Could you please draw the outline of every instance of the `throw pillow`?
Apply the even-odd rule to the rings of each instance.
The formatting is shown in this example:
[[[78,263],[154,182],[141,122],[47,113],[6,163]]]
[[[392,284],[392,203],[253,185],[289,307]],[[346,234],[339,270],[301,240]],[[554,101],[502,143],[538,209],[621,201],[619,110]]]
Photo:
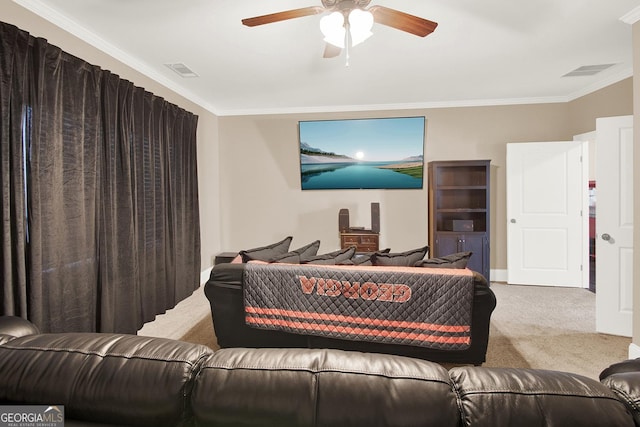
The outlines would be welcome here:
[[[432,258],[419,261],[414,265],[417,267],[442,268],[447,268],[462,269],[466,268],[468,261],[472,254],[472,252],[461,252],[437,258]]]
[[[352,259],[355,253],[356,249],[355,247],[350,247],[345,249],[332,252],[312,257],[304,261],[303,263],[313,264],[317,264],[334,265],[342,263],[348,260]]]
[[[371,256],[372,264],[376,266],[413,266],[425,257],[429,248],[428,246],[422,247],[399,253],[390,253],[376,252]]]
[[[292,253],[296,253],[299,255],[301,262],[307,259],[317,255],[318,250],[321,243],[320,240],[316,240],[302,247],[295,250],[291,251]]]
[[[310,243],[309,244],[297,249],[275,257],[269,260],[269,262],[280,263],[299,264],[303,261],[312,257],[316,255],[320,244],[320,239]]]
[[[238,253],[242,256],[242,261],[246,263],[252,260],[257,260],[268,261],[280,255],[282,255],[288,252],[291,241],[293,237],[289,236],[282,240],[269,245],[241,251]]]
[[[350,259],[343,261],[338,264],[342,265],[354,265],[369,266],[373,265],[371,260],[373,253],[368,253],[364,254],[358,254],[354,256]],[[389,253],[391,248],[387,248],[377,252],[381,253]]]

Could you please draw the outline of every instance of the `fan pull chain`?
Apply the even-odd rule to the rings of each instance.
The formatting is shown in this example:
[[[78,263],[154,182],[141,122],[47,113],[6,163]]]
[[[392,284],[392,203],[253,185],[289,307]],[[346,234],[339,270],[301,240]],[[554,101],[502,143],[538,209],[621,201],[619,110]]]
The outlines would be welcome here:
[[[349,62],[350,58],[351,38],[350,29],[350,25],[348,19],[345,22],[345,67],[349,67],[350,63]]]

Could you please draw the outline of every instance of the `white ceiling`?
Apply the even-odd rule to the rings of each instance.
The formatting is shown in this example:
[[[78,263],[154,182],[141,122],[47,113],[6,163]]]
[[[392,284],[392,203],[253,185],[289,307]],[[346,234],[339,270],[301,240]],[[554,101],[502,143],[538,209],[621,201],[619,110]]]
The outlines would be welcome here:
[[[374,36],[352,50],[350,65],[346,68],[344,56],[331,59],[322,59],[324,44],[319,28],[320,14],[251,28],[241,25],[242,18],[321,4],[318,0],[14,0],[218,115],[365,110],[569,101],[632,75],[632,26],[640,13],[640,0],[373,0],[370,5],[381,5],[439,22],[434,34],[422,38],[377,24],[373,28]],[[582,65],[616,64],[595,76],[562,77]],[[166,63],[184,63],[200,76],[196,78],[183,78],[165,66]]]

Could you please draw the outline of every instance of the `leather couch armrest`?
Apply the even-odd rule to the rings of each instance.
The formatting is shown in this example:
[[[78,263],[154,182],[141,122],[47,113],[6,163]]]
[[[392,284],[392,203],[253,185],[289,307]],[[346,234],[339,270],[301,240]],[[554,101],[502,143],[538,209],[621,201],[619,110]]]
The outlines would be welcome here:
[[[486,279],[483,275],[477,272],[473,271],[474,285],[474,299],[488,300],[488,303],[491,311],[495,309],[497,301],[494,293],[491,289],[489,284]]]
[[[0,335],[6,335],[16,337],[39,334],[40,332],[38,327],[29,321],[20,317],[14,316],[0,316]]]
[[[640,372],[640,358],[638,359],[631,359],[616,363],[611,365],[600,373],[599,378],[602,381],[608,377],[615,374],[619,373],[632,372]]]
[[[602,381],[604,385],[612,389],[625,404],[627,408],[631,413],[634,419],[636,426],[640,426],[640,371],[629,371],[625,372],[615,373],[607,377]]]
[[[207,284],[212,286],[216,284],[224,286],[228,286],[241,287],[243,282],[243,274],[246,264],[240,263],[224,263],[215,265],[211,271]]]

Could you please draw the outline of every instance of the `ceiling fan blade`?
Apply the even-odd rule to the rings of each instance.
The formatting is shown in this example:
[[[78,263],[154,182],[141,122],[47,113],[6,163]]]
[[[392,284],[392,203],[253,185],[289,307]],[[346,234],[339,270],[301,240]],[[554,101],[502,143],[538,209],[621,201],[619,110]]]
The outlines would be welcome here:
[[[323,58],[333,58],[339,56],[341,53],[342,49],[329,43],[326,43],[325,46],[324,55],[323,53]]]
[[[437,27],[438,23],[431,21],[412,15],[393,9],[381,6],[373,6],[368,9],[373,15],[375,22],[384,25],[422,37],[426,36],[433,32]]]
[[[242,19],[242,24],[250,27],[282,21],[296,18],[318,14],[325,12],[324,7],[314,6],[274,13],[255,17]]]

